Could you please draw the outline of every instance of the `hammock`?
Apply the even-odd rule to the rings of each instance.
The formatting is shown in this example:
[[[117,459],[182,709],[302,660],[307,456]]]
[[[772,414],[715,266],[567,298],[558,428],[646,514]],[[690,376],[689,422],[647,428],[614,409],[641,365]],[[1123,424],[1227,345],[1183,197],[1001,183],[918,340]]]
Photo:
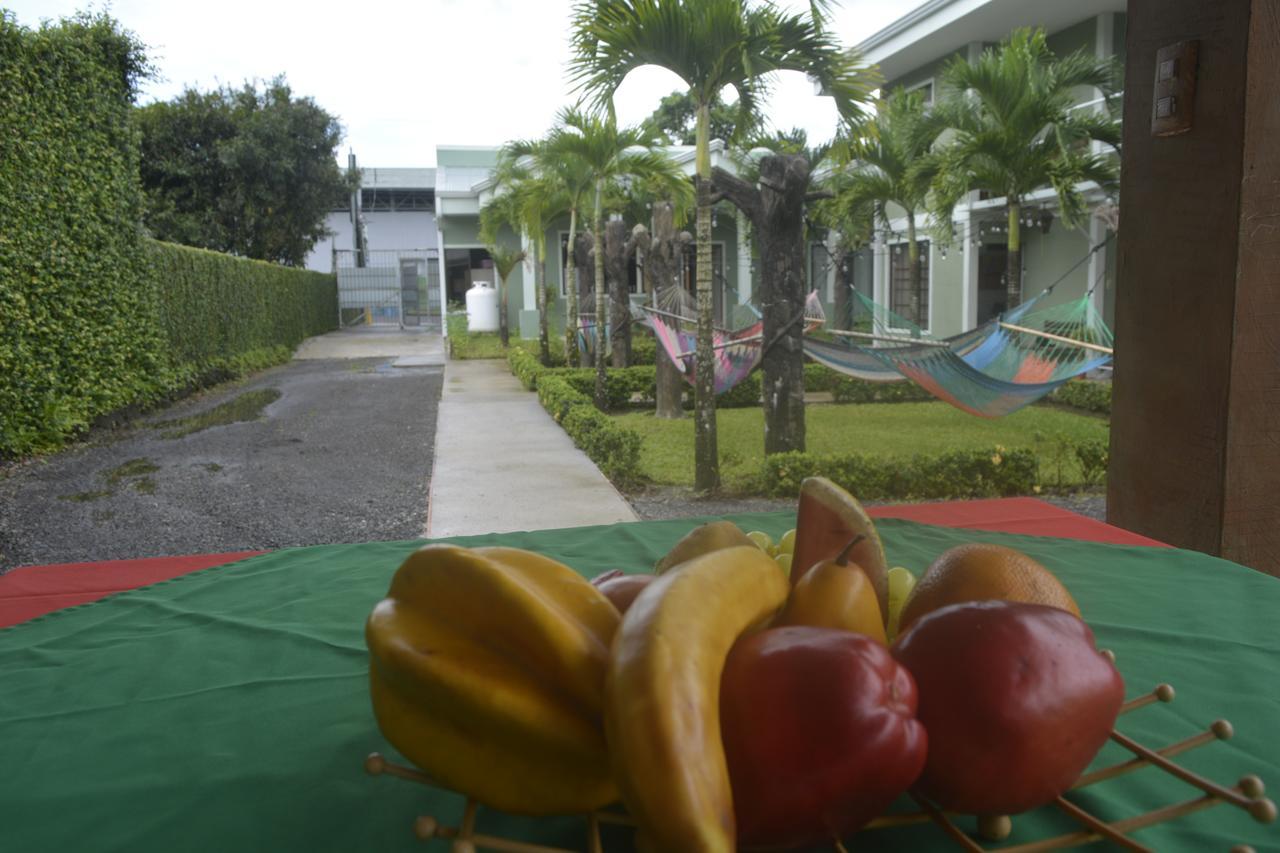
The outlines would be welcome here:
[[[938,398],[976,416],[992,418],[1007,415],[1043,397],[1073,378],[1110,362],[1113,337],[1087,295],[1074,302],[1036,310],[1047,291],[1022,306],[971,331],[937,341],[913,329],[920,337],[901,336],[874,347],[805,340],[805,352],[813,359],[843,373],[872,381],[912,380]],[[907,323],[903,318],[890,317],[891,323]],[[896,328],[913,331],[910,323]],[[881,314],[892,314],[875,305]]]
[[[752,323],[735,331],[713,330],[714,378],[714,393],[719,395],[737,385],[758,366],[763,355],[763,321],[758,319]],[[647,323],[654,331],[655,337],[689,384],[696,383],[695,365],[697,344],[696,321],[688,316],[646,307]],[[805,331],[810,331],[825,322],[825,315],[816,291],[809,293],[804,306]]]

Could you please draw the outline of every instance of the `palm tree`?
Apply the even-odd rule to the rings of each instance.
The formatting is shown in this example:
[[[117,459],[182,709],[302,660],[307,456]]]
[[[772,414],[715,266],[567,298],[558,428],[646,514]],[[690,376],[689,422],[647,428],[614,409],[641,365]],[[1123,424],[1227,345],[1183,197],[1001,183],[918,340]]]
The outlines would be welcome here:
[[[508,311],[508,290],[507,281],[510,275],[526,256],[524,251],[498,245],[494,241],[487,244],[487,250],[493,262],[499,280],[500,296],[500,338],[503,348],[509,346]]]
[[[505,149],[507,156],[518,160],[526,155],[531,159],[533,171],[562,188],[570,218],[567,256],[565,262],[566,300],[566,320],[564,338],[564,352],[566,364],[573,365],[577,344],[579,317],[578,291],[576,281],[576,261],[574,249],[580,211],[587,205],[594,186],[592,171],[574,149],[575,138],[563,131],[566,118],[573,118],[566,110],[559,117],[560,126],[554,129],[542,140],[509,142]]]
[[[845,165],[837,171],[832,183],[835,196],[829,209],[834,213],[845,212],[850,220],[857,222],[868,204],[873,206],[878,220],[887,228],[889,223],[887,204],[894,203],[905,210],[907,225],[907,244],[911,319],[917,326],[927,326],[921,315],[921,263],[917,238],[917,213],[923,213],[929,196],[931,177],[929,153],[938,132],[936,121],[928,114],[922,94],[899,89],[880,104],[868,134],[845,138],[834,148],[837,162]]]
[[[1119,73],[1114,63],[1081,50],[1059,60],[1048,48],[1043,30],[1020,29],[996,49],[987,49],[973,65],[957,57],[946,66],[941,79],[958,94],[936,106],[938,122],[955,130],[954,140],[938,152],[935,186],[937,215],[949,223],[953,207],[969,190],[983,190],[1006,199],[1008,223],[1007,309],[1017,306],[1021,299],[1020,224],[1025,196],[1041,187],[1052,187],[1056,192],[1062,220],[1070,226],[1079,223],[1087,211],[1079,185],[1091,181],[1109,191],[1117,186],[1117,172],[1114,160],[1091,152],[1089,143],[1095,140],[1119,147],[1120,126],[1111,116],[1074,108],[1076,87],[1095,87],[1110,99]]]
[[[545,282],[545,233],[551,222],[567,208],[567,199],[561,187],[553,181],[535,174],[517,160],[503,154],[499,159],[494,178],[495,198],[480,211],[480,236],[485,243],[496,243],[499,228],[505,224],[526,235],[532,248],[536,299],[539,316],[539,356],[542,364],[551,365],[548,330],[547,297]]]
[[[708,492],[720,486],[714,396],[710,127],[710,108],[725,87],[732,86],[738,94],[739,127],[751,127],[772,71],[791,70],[806,72],[819,81],[848,118],[873,84],[855,58],[824,30],[819,9],[826,4],[813,3],[809,15],[786,13],[768,2],[752,3],[748,0],[580,0],[574,9],[572,76],[599,106],[611,106],[613,94],[631,71],[646,64],[664,67],[683,78],[697,107],[696,130],[697,215],[696,220],[698,333],[696,363],[695,444],[695,489]]]
[[[576,107],[560,112],[559,124],[548,136],[545,153],[550,157],[557,157],[572,165],[576,175],[589,176],[594,194],[593,215],[596,326],[597,330],[595,400],[597,407],[605,409],[607,401],[604,339],[607,320],[607,293],[605,285],[604,214],[606,196],[618,192],[628,180],[649,184],[662,183],[674,186],[686,179],[672,161],[654,148],[654,136],[650,130],[640,127],[619,128],[613,113],[589,113]],[[570,240],[574,240],[572,219]]]

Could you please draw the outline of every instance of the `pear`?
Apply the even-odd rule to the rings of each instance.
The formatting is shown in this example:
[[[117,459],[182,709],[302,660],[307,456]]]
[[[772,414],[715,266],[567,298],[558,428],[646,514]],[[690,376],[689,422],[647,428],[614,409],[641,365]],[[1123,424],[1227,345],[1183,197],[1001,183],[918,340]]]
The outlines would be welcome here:
[[[693,529],[681,539],[674,546],[655,566],[655,574],[661,574],[683,563],[708,553],[727,548],[739,546],[757,547],[756,543],[733,522],[722,520],[703,524]]]

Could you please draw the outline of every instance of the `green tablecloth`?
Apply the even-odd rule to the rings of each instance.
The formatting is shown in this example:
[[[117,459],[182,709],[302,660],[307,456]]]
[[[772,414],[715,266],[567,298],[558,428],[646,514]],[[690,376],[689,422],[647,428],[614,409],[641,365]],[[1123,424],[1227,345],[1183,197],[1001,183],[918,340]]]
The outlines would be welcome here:
[[[299,548],[217,567],[0,630],[0,851],[131,850],[421,850],[410,829],[414,816],[428,813],[455,824],[463,809],[459,798],[391,778],[365,776],[361,761],[372,750],[395,756],[376,728],[367,697],[363,621],[401,561],[419,542]],[[1229,785],[1249,771],[1280,788],[1280,582],[1231,563],[1185,551],[1116,546],[940,528],[887,519],[880,525],[891,562],[920,570],[943,549],[963,541],[995,541],[1025,550],[1057,572],[1078,600],[1101,645],[1116,651],[1132,697],[1168,680],[1178,691],[1176,702],[1137,711],[1123,719],[1121,729],[1154,746],[1189,736],[1221,716],[1235,723],[1236,738],[1184,755],[1184,764]],[[503,544],[547,553],[589,576],[611,568],[639,570],[649,566],[695,522],[684,520],[457,539],[461,544]],[[1280,832],[1226,805],[1136,836],[1158,850],[1223,851],[1244,841],[1261,850],[1280,850]],[[1093,788],[1080,800],[1106,817],[1121,817],[1195,795],[1192,789],[1150,769]],[[528,840],[583,849],[582,819],[528,820],[481,812],[480,830],[516,833]],[[859,835],[858,850],[952,849],[933,828]],[[795,522],[792,514],[736,516],[742,526],[779,534]],[[1015,841],[1067,823],[1054,814],[1015,820]],[[609,849],[630,849],[624,833],[606,837]],[[1099,760],[1125,757],[1110,746]],[[426,849],[448,850],[441,840]]]

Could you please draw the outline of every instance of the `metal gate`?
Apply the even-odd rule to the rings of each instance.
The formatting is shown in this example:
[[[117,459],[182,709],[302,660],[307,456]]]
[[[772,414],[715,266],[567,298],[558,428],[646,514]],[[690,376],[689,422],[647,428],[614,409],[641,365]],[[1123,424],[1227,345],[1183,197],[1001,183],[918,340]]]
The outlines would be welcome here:
[[[434,249],[416,250],[373,250],[360,253],[353,250],[334,250],[334,267],[337,278],[341,327],[368,325],[417,326],[433,322],[438,324],[441,316],[438,251]]]

